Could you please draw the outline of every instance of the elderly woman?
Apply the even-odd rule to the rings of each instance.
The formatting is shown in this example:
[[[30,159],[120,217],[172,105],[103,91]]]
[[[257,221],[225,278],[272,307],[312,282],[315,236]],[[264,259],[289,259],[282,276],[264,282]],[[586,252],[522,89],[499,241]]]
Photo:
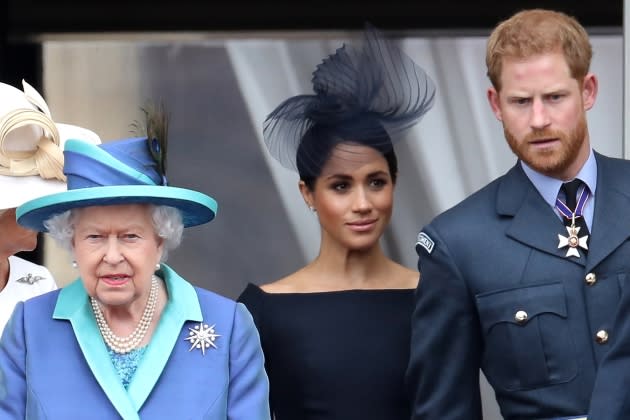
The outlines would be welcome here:
[[[71,125],[54,123],[44,100],[31,86],[23,82],[24,91],[0,82],[0,333],[1,333],[17,302],[56,289],[56,284],[50,272],[44,267],[18,257],[14,254],[23,251],[32,251],[37,246],[37,232],[20,226],[16,223],[16,208],[25,202],[43,195],[66,190],[65,178],[63,171],[63,155],[62,151],[66,138],[79,137],[94,143],[100,143],[98,136],[90,131]]]
[[[81,278],[62,289],[17,305],[0,343],[0,418],[107,419],[268,419],[268,385],[259,338],[251,316],[243,305],[191,285],[163,262],[168,252],[179,244],[183,228],[202,224],[214,219],[216,202],[203,193],[165,185],[163,131],[148,125],[148,138],[132,138],[96,146],[76,141],[66,142],[64,171],[68,177],[68,191],[31,201],[18,208],[18,222],[30,228],[48,232],[72,251]]]

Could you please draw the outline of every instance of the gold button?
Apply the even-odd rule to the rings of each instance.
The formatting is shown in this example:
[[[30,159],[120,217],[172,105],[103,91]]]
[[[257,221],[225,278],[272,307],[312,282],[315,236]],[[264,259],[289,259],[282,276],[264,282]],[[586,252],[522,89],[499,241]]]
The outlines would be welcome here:
[[[596,339],[597,343],[601,344],[605,344],[608,341],[609,337],[608,332],[605,330],[599,330],[596,334]]]
[[[591,272],[586,275],[585,280],[586,284],[590,286],[596,283],[597,279],[597,278],[595,274]]]
[[[528,313],[522,310],[518,310],[520,311],[517,311],[514,317],[515,321],[520,324],[522,324],[526,322],[528,318]]]

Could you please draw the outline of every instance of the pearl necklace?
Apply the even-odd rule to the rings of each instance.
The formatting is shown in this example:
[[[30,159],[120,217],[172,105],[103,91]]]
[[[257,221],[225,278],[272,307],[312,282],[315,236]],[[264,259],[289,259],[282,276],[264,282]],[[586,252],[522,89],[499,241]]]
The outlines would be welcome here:
[[[125,354],[130,352],[138,346],[144,338],[152,321],[155,311],[158,295],[158,279],[153,275],[149,297],[140,321],[132,333],[125,337],[121,337],[115,334],[109,326],[104,316],[100,306],[94,297],[90,297],[91,304],[96,321],[101,334],[106,344],[115,352],[121,354]]]

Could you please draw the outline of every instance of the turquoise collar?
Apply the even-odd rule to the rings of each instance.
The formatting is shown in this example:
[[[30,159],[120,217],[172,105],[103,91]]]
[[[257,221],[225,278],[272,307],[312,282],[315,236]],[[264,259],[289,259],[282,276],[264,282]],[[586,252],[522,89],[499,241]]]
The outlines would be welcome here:
[[[186,321],[202,322],[201,308],[194,287],[166,265],[162,264],[160,269],[156,274],[164,279],[168,295],[168,301],[162,312],[158,325],[127,391],[125,390],[111,362],[107,349],[96,324],[86,291],[80,278],[61,290],[53,314],[53,318],[70,321],[81,350],[95,378],[111,402],[124,419],[139,419],[138,413],[158,380],[167,362],[183,326]]]

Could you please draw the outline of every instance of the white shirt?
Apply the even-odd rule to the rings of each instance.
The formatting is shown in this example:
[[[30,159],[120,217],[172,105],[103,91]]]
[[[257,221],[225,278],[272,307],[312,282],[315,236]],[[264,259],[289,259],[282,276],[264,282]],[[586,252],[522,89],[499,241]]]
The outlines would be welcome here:
[[[9,276],[8,281],[4,289],[0,293],[0,335],[10,317],[16,304],[27,299],[56,289],[57,287],[51,273],[45,267],[30,262],[12,255],[9,259]]]

